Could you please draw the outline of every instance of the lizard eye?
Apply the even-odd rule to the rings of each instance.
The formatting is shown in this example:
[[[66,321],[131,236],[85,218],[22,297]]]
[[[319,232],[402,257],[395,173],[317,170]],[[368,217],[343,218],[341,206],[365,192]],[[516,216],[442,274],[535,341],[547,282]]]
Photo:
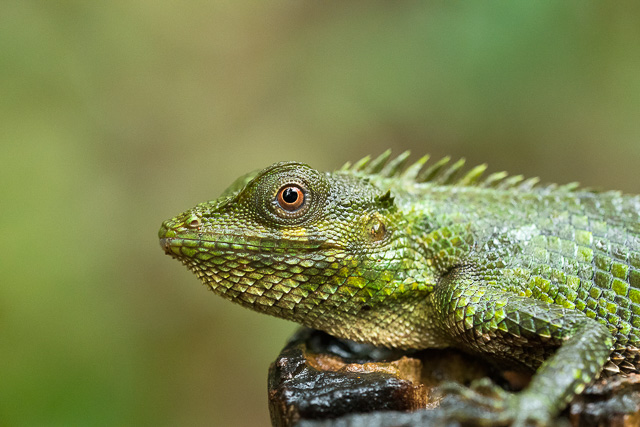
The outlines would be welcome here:
[[[285,185],[278,191],[277,196],[277,202],[280,207],[284,210],[288,212],[294,212],[301,208],[305,201],[305,194],[303,190],[299,187],[295,185]]]
[[[248,201],[252,204],[249,208],[251,212],[255,211],[271,226],[291,227],[313,221],[321,214],[330,189],[327,176],[316,171],[305,165],[291,162],[276,164],[261,175],[255,177],[240,194],[242,196],[247,195],[251,197]]]

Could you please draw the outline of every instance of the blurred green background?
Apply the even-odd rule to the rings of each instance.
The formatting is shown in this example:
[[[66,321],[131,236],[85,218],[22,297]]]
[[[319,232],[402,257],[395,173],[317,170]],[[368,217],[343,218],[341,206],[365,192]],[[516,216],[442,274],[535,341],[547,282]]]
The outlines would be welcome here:
[[[240,174],[283,160],[300,160],[325,171],[391,147],[396,153],[411,148],[416,160],[420,154],[465,156],[471,164],[488,162],[492,171],[505,170],[556,182],[581,181],[584,185],[640,193],[640,2],[446,2],[164,1],[114,0],[109,2],[4,0],[0,4],[0,228],[4,249],[0,258],[0,426],[79,425],[181,425],[268,426],[266,370],[296,326],[237,307],[209,293],[186,268],[163,254],[156,239],[160,222],[200,202],[214,198]]]

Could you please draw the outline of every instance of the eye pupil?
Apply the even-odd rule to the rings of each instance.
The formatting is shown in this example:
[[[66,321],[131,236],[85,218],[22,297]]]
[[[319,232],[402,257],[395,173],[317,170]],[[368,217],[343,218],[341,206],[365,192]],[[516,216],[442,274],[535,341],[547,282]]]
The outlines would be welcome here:
[[[299,196],[298,193],[300,191],[291,187],[288,187],[283,191],[282,198],[285,202],[289,204],[293,204],[297,201]]]

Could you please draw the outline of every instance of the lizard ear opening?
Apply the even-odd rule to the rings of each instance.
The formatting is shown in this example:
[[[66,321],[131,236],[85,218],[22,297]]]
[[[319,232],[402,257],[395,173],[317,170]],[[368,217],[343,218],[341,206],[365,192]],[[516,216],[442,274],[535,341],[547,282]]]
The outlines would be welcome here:
[[[366,228],[368,235],[369,240],[373,242],[378,242],[384,240],[388,235],[388,231],[382,218],[379,214],[375,214],[368,222]]]

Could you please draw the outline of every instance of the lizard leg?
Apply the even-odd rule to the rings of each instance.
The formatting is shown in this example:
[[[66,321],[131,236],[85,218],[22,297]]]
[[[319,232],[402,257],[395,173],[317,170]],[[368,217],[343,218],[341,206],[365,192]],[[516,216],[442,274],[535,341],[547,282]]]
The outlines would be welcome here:
[[[497,284],[478,279],[471,268],[452,272],[443,279],[432,296],[431,307],[438,307],[436,314],[442,331],[446,331],[453,345],[467,351],[478,354],[505,367],[527,368],[536,371],[529,385],[522,392],[512,395],[502,403],[496,403],[496,408],[504,407],[502,415],[496,414],[496,419],[504,420],[505,414],[513,421],[513,425],[521,426],[530,424],[545,425],[569,403],[572,398],[597,377],[610,354],[614,339],[608,328],[580,312],[506,291]]]
[[[549,416],[558,412],[564,408],[576,394],[581,393],[585,387],[597,377],[611,352],[614,339],[608,329],[603,325],[579,313],[584,318],[574,324],[573,332],[559,348],[556,353],[544,362],[538,369],[528,387],[516,396],[516,404],[520,409],[515,419],[518,423],[513,425],[523,424],[530,419],[535,419],[538,413],[545,413]]]

